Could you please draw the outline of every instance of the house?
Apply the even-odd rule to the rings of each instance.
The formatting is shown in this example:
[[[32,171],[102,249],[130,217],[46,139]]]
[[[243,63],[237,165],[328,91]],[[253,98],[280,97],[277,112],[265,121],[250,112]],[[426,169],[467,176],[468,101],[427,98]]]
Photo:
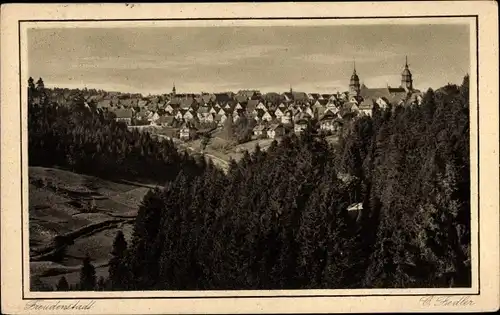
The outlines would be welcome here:
[[[175,118],[180,121],[182,121],[184,119],[184,115],[189,111],[187,110],[186,110],[181,109],[177,110],[175,114]]]
[[[225,104],[229,102],[232,98],[230,94],[228,93],[215,93],[215,101],[220,104]]]
[[[359,106],[358,105],[359,111],[359,112],[363,114],[368,116],[372,116],[372,114],[374,106],[374,102],[370,99],[366,100],[363,100]]]
[[[258,122],[262,121],[264,116],[267,112],[261,109],[255,109],[253,113],[251,114],[253,115],[255,120]]]
[[[164,127],[167,126],[172,126],[174,123],[176,121],[174,116],[168,115],[163,115],[165,116],[161,116],[157,122],[157,124]]]
[[[244,109],[242,103],[244,102],[237,102],[234,108],[236,110],[242,110]]]
[[[308,99],[314,102],[315,101],[321,98],[322,98],[321,94],[317,93],[310,93],[308,94],[307,95]]]
[[[336,131],[337,129],[337,125],[335,122],[338,116],[330,112],[328,112],[320,118],[320,129],[326,131]]]
[[[321,98],[322,99],[318,99],[314,102],[313,107],[317,108],[320,107],[326,107],[329,101],[330,100],[326,100]]]
[[[254,136],[259,137],[263,135],[266,135],[265,130],[266,130],[266,126],[262,124],[259,124],[253,128],[253,132]]]
[[[291,124],[292,120],[293,112],[291,110],[287,110],[281,118],[281,122],[286,125],[289,124]]]
[[[256,105],[256,109],[261,109],[267,111],[268,109],[269,108],[265,105],[264,104],[263,102],[259,102],[257,106]]]
[[[175,113],[173,112],[179,108],[179,105],[177,104],[170,103],[166,105],[165,110],[167,113],[171,114]]]
[[[312,117],[314,116],[314,112],[312,108],[309,106],[304,107],[302,108],[302,112],[307,114]]]
[[[233,122],[236,122],[241,118],[245,116],[245,114],[244,110],[236,110],[236,108],[233,112],[232,117],[233,115]]]
[[[214,107],[210,107],[209,112],[209,113],[216,114],[218,113],[218,110]]]
[[[204,116],[204,120],[200,120],[200,122],[211,123],[215,121],[215,114],[211,113],[209,113],[205,118]]]
[[[198,118],[200,122],[203,122],[212,114],[208,111],[210,110],[206,107],[200,107],[196,113],[196,115]]]
[[[138,101],[137,106],[143,108],[147,106],[148,102],[148,100],[147,100],[142,99]]]
[[[263,122],[264,121],[268,121],[269,122],[275,119],[276,117],[271,113],[267,111],[265,111],[262,117]]]
[[[158,113],[156,112],[150,112],[150,115],[149,113],[147,120],[148,118],[148,122],[149,120],[151,124],[156,124],[156,123],[159,119],[160,117]]]
[[[184,113],[183,118],[185,121],[189,121],[193,119],[194,119],[195,116],[194,115],[191,111],[188,110]]]
[[[284,114],[284,110],[283,110],[279,108],[277,108],[274,113],[274,114],[277,119],[281,119],[281,118]]]
[[[221,126],[223,125],[227,118],[227,116],[225,113],[221,115],[218,114],[214,116],[214,121],[217,122],[218,125]]]
[[[133,115],[133,111],[130,109],[117,109],[113,112],[116,116],[115,120],[119,122],[125,122],[128,126],[129,124],[130,126]]]
[[[180,139],[184,140],[188,140],[192,138],[193,138],[193,134],[196,133],[196,129],[194,126],[184,123],[186,124],[183,124],[180,130]]]
[[[294,124],[294,129],[295,133],[300,133],[307,128],[309,122],[307,119],[303,118],[300,118],[296,120]]]
[[[267,134],[268,138],[275,139],[273,138],[279,137],[284,135],[285,131],[284,126],[281,124],[271,124],[267,130]]]
[[[361,215],[363,211],[363,203],[356,203],[349,205],[347,208],[347,212],[349,216],[359,222]]]
[[[286,102],[288,103],[293,101],[293,93],[291,92],[286,92],[282,94],[283,97],[285,101]]]
[[[110,108],[111,106],[111,100],[107,99],[103,99],[105,100],[100,100],[97,104],[97,108]],[[59,102],[57,103],[61,103],[63,102]]]
[[[259,102],[258,100],[249,100],[247,103],[247,105],[246,110],[248,114],[253,114],[253,113],[256,109]]]

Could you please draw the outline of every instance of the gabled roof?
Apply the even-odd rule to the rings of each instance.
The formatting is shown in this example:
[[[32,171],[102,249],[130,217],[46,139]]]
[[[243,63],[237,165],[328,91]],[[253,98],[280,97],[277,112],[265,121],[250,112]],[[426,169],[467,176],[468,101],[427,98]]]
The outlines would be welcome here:
[[[207,107],[199,107],[197,111],[197,113],[202,114],[209,113],[209,108]]]
[[[239,95],[238,93],[235,97],[235,100],[238,102],[243,103],[241,102],[246,102],[248,99],[249,98],[244,95]]]
[[[248,112],[252,112],[256,107],[259,103],[259,101],[257,100],[249,100],[247,103],[246,109]]]
[[[329,111],[325,112],[323,116],[318,120],[322,121],[333,120],[337,118],[338,116],[333,113]]]
[[[143,107],[147,105],[148,104],[148,100],[139,100],[137,104],[139,107]]]
[[[181,108],[185,109],[191,107],[191,106],[194,102],[194,99],[189,97],[188,98],[184,98],[180,100],[180,104]]]
[[[160,116],[159,120],[157,121],[160,123],[172,124],[175,120],[175,117],[170,115],[163,115],[165,116]]]
[[[255,95],[259,95],[260,93],[260,91],[256,90],[239,90],[236,95],[239,96],[243,96],[247,99],[249,99]]]
[[[266,128],[266,126],[262,124],[260,124],[256,126],[253,129],[253,131],[264,131]]]
[[[327,99],[320,99],[316,100],[316,102],[323,106],[326,106],[327,105],[329,100]]]
[[[369,99],[364,99],[358,107],[360,109],[366,110],[367,109],[372,109],[373,107],[373,100]]]
[[[120,108],[122,109],[116,109],[114,112],[114,113],[116,116],[116,118],[132,118],[133,116],[133,111],[130,109]]]
[[[293,99],[297,101],[305,101],[309,100],[309,99],[306,93],[304,92],[293,92]]]
[[[231,100],[231,96],[229,94],[225,93],[216,93],[215,96],[215,101],[219,102],[220,103],[226,103]]]
[[[321,96],[321,94],[317,93],[310,93],[310,95],[314,100],[318,100]]]
[[[97,103],[97,108],[106,108],[110,107],[111,103],[111,100],[102,100]]]
[[[262,118],[265,114],[267,112],[262,109],[256,109],[257,115],[255,115],[259,118]]]
[[[354,203],[356,204],[352,204],[348,206],[347,211],[352,211],[363,210],[363,204],[361,203]]]
[[[120,101],[120,105],[124,107],[135,107],[137,105],[138,101],[137,99],[121,99]]]
[[[307,122],[308,120],[312,118],[308,113],[304,112],[297,112],[294,118],[296,119],[294,120],[298,123],[303,120],[303,121]]]
[[[275,130],[280,127],[284,127],[283,126],[282,124],[271,124],[268,129],[269,130],[271,130],[269,131]]]
[[[293,94],[289,92],[286,92],[282,94],[284,95],[284,96],[290,100],[293,100]]]

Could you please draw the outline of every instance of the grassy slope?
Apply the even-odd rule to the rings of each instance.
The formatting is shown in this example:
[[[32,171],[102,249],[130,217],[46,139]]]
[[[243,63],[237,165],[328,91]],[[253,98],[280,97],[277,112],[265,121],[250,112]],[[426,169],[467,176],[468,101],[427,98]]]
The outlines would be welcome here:
[[[50,257],[45,260],[30,261],[30,267],[32,282],[38,282],[54,286],[59,279],[61,275],[65,275],[70,283],[77,283],[82,258],[88,253],[92,257],[93,263],[97,268],[98,275],[107,276],[107,264],[114,237],[119,230],[123,231],[127,239],[131,237],[132,229],[131,220],[136,216],[138,205],[149,188],[103,180],[92,176],[87,176],[53,168],[29,167],[29,225],[30,255],[34,260],[40,252],[49,251],[54,248],[53,238],[58,235],[70,235],[73,243],[66,247],[66,253],[60,261],[50,261]],[[92,212],[88,212],[91,202],[95,202],[95,208]]]

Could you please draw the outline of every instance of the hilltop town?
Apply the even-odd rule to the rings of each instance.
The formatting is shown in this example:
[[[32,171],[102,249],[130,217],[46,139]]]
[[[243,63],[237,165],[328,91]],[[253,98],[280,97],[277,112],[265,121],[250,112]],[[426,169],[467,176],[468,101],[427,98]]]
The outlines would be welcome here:
[[[273,92],[263,94],[258,90],[241,90],[237,92],[207,93],[178,93],[175,84],[169,94],[144,96],[140,94],[132,94],[91,89],[75,90],[57,88],[46,89],[49,100],[61,106],[68,105],[80,97],[87,107],[112,115],[116,120],[124,122],[129,126],[141,126],[162,127],[169,131],[167,135],[185,140],[195,139],[200,135],[199,130],[221,128],[230,121],[235,125],[241,120],[245,120],[245,128],[250,128],[251,137],[240,139],[239,143],[254,139],[268,138],[273,139],[281,136],[288,132],[300,133],[313,121],[323,133],[332,134],[339,133],[347,120],[366,115],[371,116],[375,107],[385,108],[389,105],[404,105],[419,104],[422,99],[422,92],[413,88],[413,78],[406,61],[397,87],[369,88],[360,81],[355,65],[349,83],[349,91],[325,94],[296,91],[291,87],[288,92],[279,93]],[[33,104],[40,103],[41,99],[34,99]],[[43,80],[36,83],[43,85]],[[32,78],[29,83],[34,84]]]

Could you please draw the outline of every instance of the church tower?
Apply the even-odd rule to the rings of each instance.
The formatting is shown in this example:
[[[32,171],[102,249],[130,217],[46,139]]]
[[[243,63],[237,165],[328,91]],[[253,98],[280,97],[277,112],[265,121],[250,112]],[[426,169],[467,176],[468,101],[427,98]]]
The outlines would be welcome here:
[[[353,73],[350,79],[349,90],[349,96],[351,96],[358,97],[360,92],[360,81],[358,76],[356,72],[355,63],[354,61],[354,66]]]
[[[403,69],[401,80],[401,87],[405,89],[408,92],[413,90],[413,84],[412,75],[410,71],[408,65],[407,58],[406,56],[404,71]]]
[[[172,93],[171,94],[173,98],[174,96],[175,98],[176,94],[175,82],[173,84]]]

